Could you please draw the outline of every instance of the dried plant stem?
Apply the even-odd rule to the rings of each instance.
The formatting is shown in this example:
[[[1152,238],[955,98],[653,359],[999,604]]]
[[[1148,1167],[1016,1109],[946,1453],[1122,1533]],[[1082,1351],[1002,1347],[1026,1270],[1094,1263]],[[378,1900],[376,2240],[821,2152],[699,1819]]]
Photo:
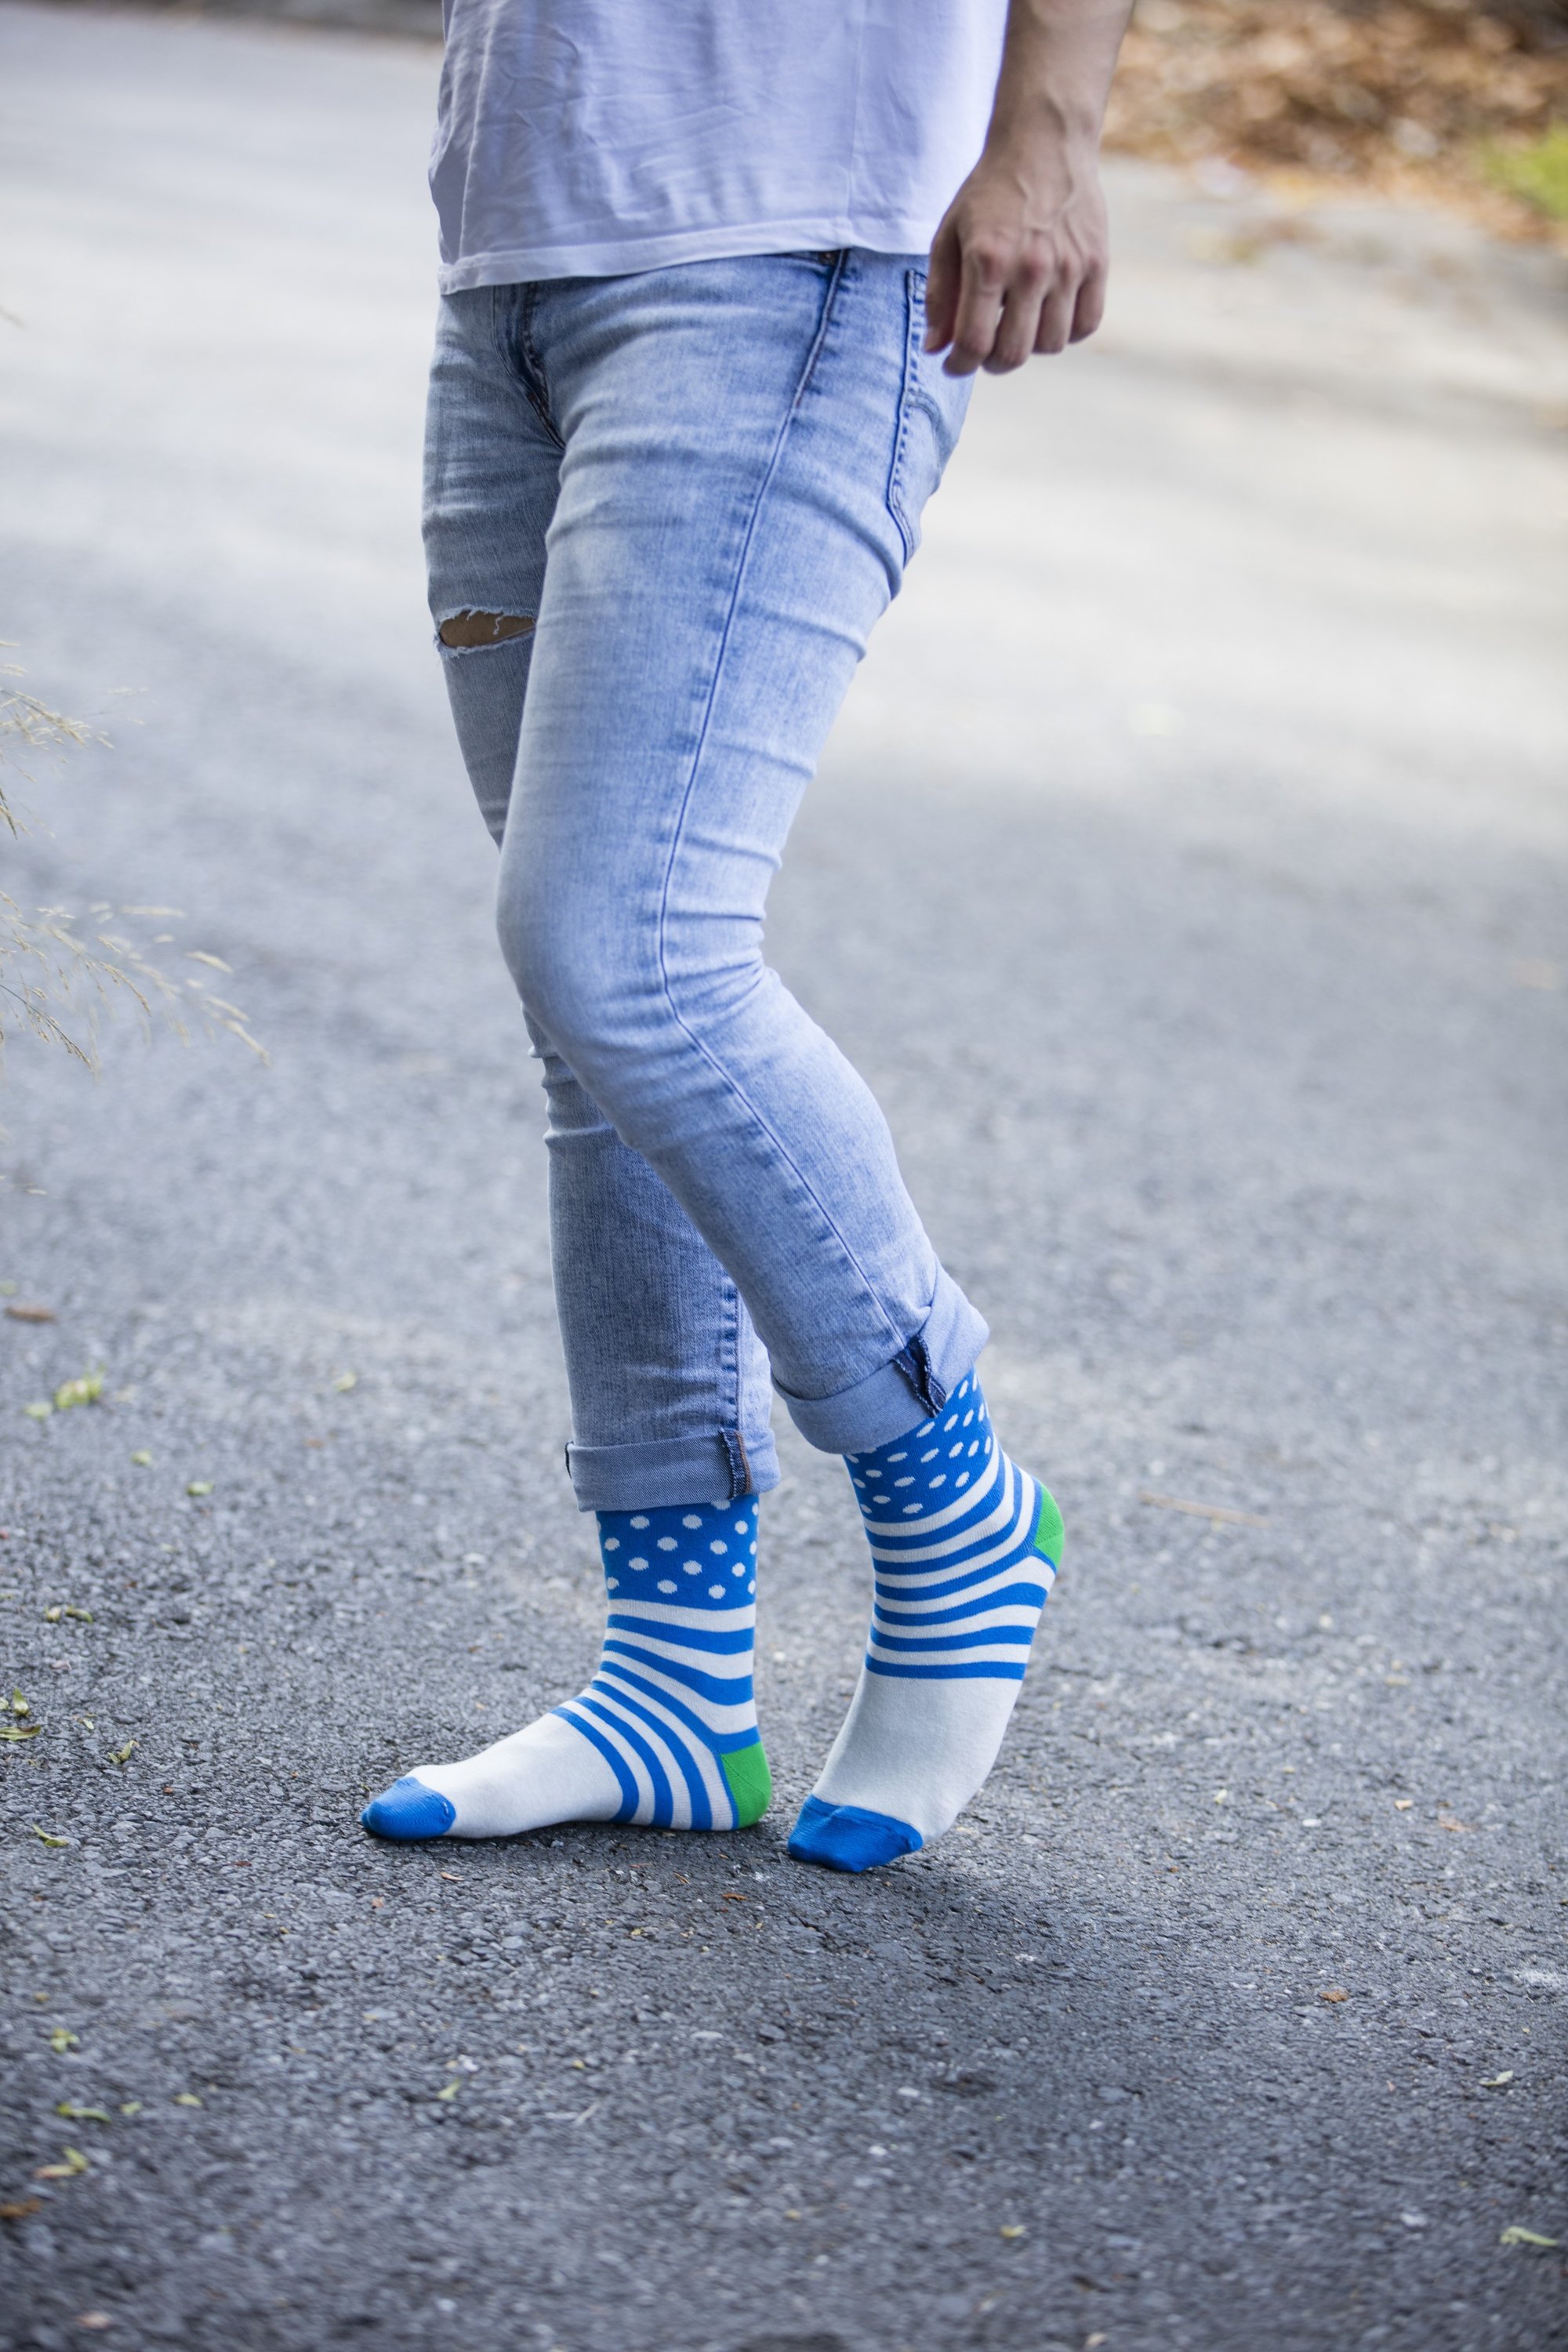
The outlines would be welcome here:
[[[0,1052],[17,1030],[60,1049],[91,1071],[100,1067],[99,1036],[101,1022],[117,1004],[132,1008],[145,1038],[161,1024],[188,1043],[193,1029],[229,1032],[266,1063],[267,1053],[250,1034],[241,1009],[212,992],[205,977],[186,976],[183,987],[169,978],[131,937],[100,929],[89,932],[64,908],[45,906],[26,913],[14,897],[0,890]],[[65,716],[28,692],[0,688],[0,824],[15,839],[30,829],[6,789],[5,769],[34,782],[23,758],[58,760],[66,751],[109,740],[86,724]],[[195,949],[185,957],[220,972],[230,969],[221,959]],[[114,916],[117,909],[103,904],[89,909],[94,922]],[[173,908],[118,909],[169,919]],[[21,675],[12,665],[2,665],[0,678]]]

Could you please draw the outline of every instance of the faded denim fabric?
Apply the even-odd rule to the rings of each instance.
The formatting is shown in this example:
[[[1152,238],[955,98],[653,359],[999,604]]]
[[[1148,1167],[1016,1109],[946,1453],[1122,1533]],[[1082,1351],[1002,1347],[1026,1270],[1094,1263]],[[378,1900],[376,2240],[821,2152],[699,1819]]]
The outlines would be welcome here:
[[[922,353],[924,270],[917,259],[855,250],[706,260],[636,275],[471,288],[443,299],[429,407],[426,532],[437,624],[470,613],[533,618],[530,633],[442,654],[459,738],[483,815],[501,846],[499,931],[545,1071],[554,1276],[573,1402],[572,1479],[582,1508],[634,1509],[765,1490],[779,1475],[768,1423],[770,1377],[810,1443],[840,1453],[883,1445],[940,1403],[984,1345],[986,1325],[940,1265],[902,1183],[886,1123],[868,1088],[763,961],[763,910],[792,819],[872,625],[894,593],[963,418],[970,387]]]

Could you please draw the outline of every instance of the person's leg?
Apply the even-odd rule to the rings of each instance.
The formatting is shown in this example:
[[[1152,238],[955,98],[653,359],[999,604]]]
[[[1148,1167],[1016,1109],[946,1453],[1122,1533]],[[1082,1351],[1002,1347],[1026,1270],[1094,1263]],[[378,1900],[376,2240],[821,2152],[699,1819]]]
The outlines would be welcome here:
[[[645,1158],[624,1142],[534,1018],[529,1030],[542,1067],[547,1101],[552,1251],[573,1409],[572,1478],[581,1509],[628,1509],[767,1490],[777,1482],[767,1360],[733,1283]],[[546,413],[527,339],[517,331],[522,289],[479,288],[448,298],[442,307],[431,381],[426,437],[426,538],[431,604],[456,729],[480,812],[498,846],[505,836],[560,482],[562,443]]]
[[[755,1496],[777,1482],[766,1359],[732,1283],[650,1166],[621,1139],[535,1022],[529,1023],[547,1095],[552,1247],[573,1411],[570,1469],[581,1508],[596,1509],[612,1610],[599,1669],[583,1695],[463,1764],[421,1766],[366,1808],[366,1826],[393,1837],[501,1835],[562,1820],[621,1818],[721,1828],[753,1820],[766,1805],[767,1771],[755,1726],[750,1675],[755,1570]],[[482,814],[498,845],[504,835],[558,483],[560,444],[532,399],[525,356],[505,340],[506,299],[485,288],[444,304],[428,409],[426,526],[431,604],[459,740]],[[679,1550],[674,1601],[656,1572]]]
[[[939,1267],[899,1175],[884,1120],[862,1082],[761,961],[763,904],[794,810],[868,633],[898,583],[920,510],[955,431],[964,393],[921,358],[920,273],[883,257],[852,254],[829,264],[797,256],[698,266],[628,281],[537,289],[525,321],[565,455],[500,887],[500,934],[521,992],[626,1139],[658,1170],[746,1298],[795,1421],[815,1444],[866,1458],[861,1475],[921,1454],[952,1398],[984,1412],[968,1382],[985,1327]],[[1053,1504],[993,1446],[984,1483],[956,1514],[927,1497],[895,1510],[933,1514],[914,1553],[867,1509],[879,1570],[879,1620],[860,1693],[794,1844],[800,1856],[854,1870],[911,1849],[947,1827],[994,1759],[1060,1543]]]
[[[986,1337],[984,1322],[941,1268],[900,1178],[885,1120],[863,1081],[762,961],[763,904],[794,813],[871,627],[899,583],[918,515],[954,436],[968,389],[920,355],[921,272],[894,257],[857,253],[827,259],[776,255],[519,289],[515,340],[529,352],[563,455],[501,869],[500,933],[523,1001],[621,1137],[655,1168],[733,1280],[769,1352],[774,1381],[810,1441],[837,1452],[886,1444],[962,1379]]]

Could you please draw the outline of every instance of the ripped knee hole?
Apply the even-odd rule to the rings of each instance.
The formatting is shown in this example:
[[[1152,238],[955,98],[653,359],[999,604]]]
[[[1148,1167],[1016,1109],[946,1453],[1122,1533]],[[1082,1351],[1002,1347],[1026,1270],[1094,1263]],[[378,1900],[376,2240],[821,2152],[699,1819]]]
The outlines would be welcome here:
[[[465,610],[439,623],[438,633],[441,643],[450,648],[464,649],[485,646],[530,634],[535,626],[534,616]]]

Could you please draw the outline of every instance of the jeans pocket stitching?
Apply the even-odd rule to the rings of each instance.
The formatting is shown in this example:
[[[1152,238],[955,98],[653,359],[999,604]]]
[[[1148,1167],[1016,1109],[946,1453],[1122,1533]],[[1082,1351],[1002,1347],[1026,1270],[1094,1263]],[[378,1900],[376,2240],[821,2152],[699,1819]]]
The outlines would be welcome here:
[[[912,425],[917,415],[922,415],[941,441],[942,419],[921,382],[919,365],[925,325],[924,301],[926,272],[912,268],[905,272],[906,325],[902,376],[896,432],[886,496],[887,507],[898,529],[907,562],[911,559],[920,542],[918,520],[910,514],[904,493],[906,466]]]

